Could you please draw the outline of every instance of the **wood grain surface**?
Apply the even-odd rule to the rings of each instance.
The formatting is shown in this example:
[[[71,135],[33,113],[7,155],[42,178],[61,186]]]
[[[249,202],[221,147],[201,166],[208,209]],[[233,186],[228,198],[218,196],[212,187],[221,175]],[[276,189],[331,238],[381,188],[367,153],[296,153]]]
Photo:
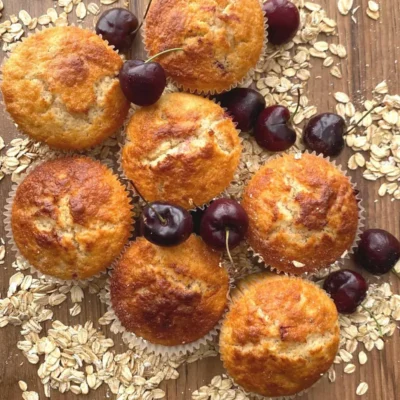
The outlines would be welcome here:
[[[384,79],[388,80],[391,94],[400,93],[400,67],[397,62],[400,58],[400,9],[399,0],[378,0],[382,5],[381,17],[379,21],[370,20],[366,14],[368,0],[354,0],[355,6],[361,6],[357,13],[357,24],[351,21],[350,16],[344,17],[337,12],[337,0],[314,0],[323,6],[330,17],[337,21],[340,41],[348,49],[348,59],[343,61],[343,79],[337,79],[329,75],[329,69],[323,67],[319,60],[313,61],[312,77],[309,82],[307,92],[310,102],[318,106],[319,111],[334,111],[335,102],[331,94],[337,91],[344,91],[350,95],[355,104],[362,99],[371,97],[371,90]],[[357,385],[362,381],[369,383],[369,392],[362,398],[372,400],[400,400],[400,339],[398,330],[393,337],[387,340],[384,351],[369,353],[369,362],[360,368],[357,361],[357,371],[351,375],[343,374],[343,365],[336,367],[337,377],[336,383],[332,384],[325,379],[301,399],[308,400],[352,400],[358,398],[355,393]],[[21,392],[17,383],[19,379],[28,382],[29,390],[39,391],[40,399],[45,399],[37,373],[37,366],[30,365],[15,346],[20,337],[19,328],[8,326],[0,331],[0,400],[15,400],[21,398]],[[363,197],[367,215],[367,226],[386,229],[400,238],[400,201],[391,202],[389,197],[381,198],[376,202],[379,182],[370,182],[362,179],[361,170],[351,174],[355,179]],[[168,400],[190,400],[192,392],[201,386],[209,383],[213,376],[224,372],[218,358],[212,358],[188,365],[184,365],[179,369],[180,378],[175,381],[164,382],[161,387],[166,391]],[[72,304],[65,304],[55,309],[55,317],[65,323],[70,324],[83,323],[87,320],[96,321],[105,311],[105,307],[95,297],[87,294],[79,316],[71,318],[68,311]],[[17,14],[20,9],[25,9],[33,16],[39,16],[45,13],[48,8],[53,6],[53,0],[4,0],[5,6],[4,15]],[[0,135],[8,142],[19,135],[15,127],[7,118],[2,106],[0,112]],[[0,292],[3,297],[8,287],[8,280],[13,272],[11,265],[13,254],[8,246],[6,264],[0,268]],[[10,182],[8,178],[0,182],[0,210],[4,211],[4,205],[10,189]],[[147,0],[130,0],[130,9],[140,17],[143,13]],[[98,399],[113,398],[104,386],[95,392],[91,392],[87,399]],[[131,55],[144,56],[142,42],[137,36]],[[64,395],[52,392],[52,400],[73,399],[79,398],[71,393]],[[390,279],[396,292],[400,292],[400,281],[392,274],[383,279]],[[347,148],[338,160],[345,166],[351,153]],[[86,17],[84,26],[93,27],[92,17]],[[0,237],[5,238],[4,223],[0,221]],[[122,0],[112,6],[122,5]]]

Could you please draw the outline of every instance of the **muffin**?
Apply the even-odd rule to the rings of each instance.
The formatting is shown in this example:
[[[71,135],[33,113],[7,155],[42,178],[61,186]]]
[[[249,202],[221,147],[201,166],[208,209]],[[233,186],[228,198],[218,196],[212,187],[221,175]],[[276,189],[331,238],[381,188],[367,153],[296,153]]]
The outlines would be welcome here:
[[[127,177],[132,180],[137,188],[148,201],[160,200],[170,202],[188,209],[207,203],[224,190],[232,180],[239,161],[241,150],[239,136],[231,119],[220,106],[210,100],[194,95],[182,93],[165,94],[154,106],[140,108],[133,116],[127,128],[127,141],[122,152],[122,166]]]
[[[220,266],[220,255],[207,247],[200,237],[193,235],[185,242],[175,247],[159,247],[140,237],[132,243],[118,263],[111,278],[111,298],[114,311],[125,328],[152,343],[167,346],[175,346],[193,342],[201,338],[214,328],[222,316],[226,307],[229,284],[228,274],[224,268]]]
[[[264,17],[259,0],[237,0],[233,2],[229,0],[195,0],[191,1],[183,0],[153,0],[146,20],[144,42],[150,56],[171,48],[182,48],[183,51],[172,52],[157,58],[157,62],[161,63],[171,79],[183,88],[201,93],[210,93],[226,91],[238,84],[257,63],[261,55],[265,38]]]
[[[70,26],[49,28],[30,36],[15,49],[3,67],[3,81],[1,87],[6,108],[22,132],[34,139],[45,143],[54,148],[69,150],[84,149],[98,144],[114,133],[121,127],[129,109],[129,104],[122,93],[117,75],[123,63],[121,57],[98,36],[93,32]]]
[[[35,168],[21,183],[17,189],[12,208],[11,220],[12,230],[15,242],[22,255],[40,272],[62,279],[82,279],[90,277],[106,269],[121,252],[129,238],[132,224],[132,214],[129,197],[123,186],[108,168],[98,162],[85,157],[67,157],[45,162]]]
[[[247,391],[268,397],[289,396],[296,394],[312,386],[331,366],[338,350],[340,337],[339,332],[338,314],[334,304],[324,291],[309,281],[293,277],[259,274],[248,278],[240,285],[238,290],[234,292],[231,307],[222,325],[220,337],[220,353],[225,367],[235,382]]]
[[[358,205],[354,190],[348,178],[328,161],[317,156],[305,153],[301,157],[291,154],[286,154],[267,162],[252,178],[245,190],[242,204],[249,216],[248,242],[255,252],[261,256],[266,264],[279,271],[294,274],[299,274],[316,271],[333,263],[352,247],[357,234],[358,222]]]

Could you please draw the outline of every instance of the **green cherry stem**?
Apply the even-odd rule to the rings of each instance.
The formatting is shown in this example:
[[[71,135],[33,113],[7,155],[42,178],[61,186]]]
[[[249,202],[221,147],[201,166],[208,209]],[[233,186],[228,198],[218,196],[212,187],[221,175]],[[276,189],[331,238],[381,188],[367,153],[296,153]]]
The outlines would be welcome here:
[[[293,121],[298,112],[300,106],[300,102],[301,94],[300,89],[298,86],[297,91],[298,98],[297,105],[295,111],[292,115],[290,119],[290,122],[293,123]]]
[[[362,303],[360,306],[360,307],[367,312],[370,316],[375,322],[377,326],[380,336],[381,337],[383,337],[384,336],[382,331],[381,326],[376,318],[373,314],[370,309],[366,308]]]
[[[380,103],[372,108],[362,117],[352,126],[343,134],[345,135],[349,134],[351,131],[358,127],[361,122],[377,108],[380,107],[385,107],[385,105],[384,103]]]
[[[147,206],[151,208],[156,215],[160,221],[163,226],[167,225],[167,223],[166,219],[161,216],[154,208],[151,204],[151,203],[146,200],[133,182],[131,180],[131,184],[138,195],[144,202]]]
[[[184,49],[182,48],[172,48],[161,52],[151,57],[147,60],[146,59],[145,63],[149,63],[150,62],[156,58],[162,55],[166,54],[170,52],[179,51],[184,51]]]
[[[152,2],[152,0],[150,0],[147,6],[145,13],[141,22],[138,27],[134,30],[132,34],[134,35],[135,34],[140,30],[143,25],[144,22],[146,18]]]
[[[232,265],[233,267],[234,265],[234,264],[229,248],[229,230],[230,229],[226,228],[226,238],[225,242],[226,246],[226,250],[229,258]]]

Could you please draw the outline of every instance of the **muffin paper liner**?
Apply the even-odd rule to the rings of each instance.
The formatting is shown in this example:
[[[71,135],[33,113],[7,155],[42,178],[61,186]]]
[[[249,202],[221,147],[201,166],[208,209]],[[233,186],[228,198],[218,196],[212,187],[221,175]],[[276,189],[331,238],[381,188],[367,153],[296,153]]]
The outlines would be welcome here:
[[[119,135],[123,130],[123,126],[119,128],[113,133],[104,139],[103,141],[96,145],[90,146],[84,149],[74,150],[65,150],[49,146],[46,142],[39,141],[29,135],[21,130],[8,111],[1,90],[0,91],[1,98],[0,100],[0,104],[3,108],[4,114],[8,120],[16,127],[18,133],[22,134],[24,138],[29,138],[33,144],[46,145],[51,152],[55,152],[57,154],[69,155],[82,154],[87,154],[87,152],[93,152],[104,144],[107,140]],[[22,37],[19,43],[19,45],[32,36],[38,33],[46,31],[46,30],[55,28],[55,26],[41,26],[40,29],[36,28],[33,32],[29,31],[26,36]],[[3,79],[3,67],[12,53],[12,50],[10,53],[6,53],[6,57],[2,60],[0,67],[0,86],[2,85]],[[102,35],[98,35],[107,45],[111,49],[119,55],[123,61],[126,59],[125,55],[120,53],[114,46],[109,44],[107,40],[103,39]],[[89,29],[78,26],[72,23],[67,26],[73,26],[92,33],[95,33],[93,29]]]
[[[5,216],[4,225],[7,238],[12,250],[15,254],[16,259],[21,260],[28,268],[32,274],[36,274],[40,278],[45,278],[50,281],[56,282],[61,284],[66,283],[78,284],[90,282],[99,278],[107,274],[108,269],[113,268],[120,256],[119,254],[116,258],[105,270],[85,279],[79,280],[66,280],[56,277],[50,275],[44,274],[31,265],[27,259],[22,255],[14,239],[12,229],[11,218],[13,202],[19,185],[36,167],[45,162],[66,157],[66,155],[61,154],[43,160],[39,160],[31,164],[20,176],[19,182],[12,184],[9,196],[6,200],[5,210],[2,214]],[[127,195],[130,200],[132,216],[130,236],[132,236],[134,232],[134,205],[130,196],[129,195],[129,191],[117,175],[113,173],[113,175],[124,188]],[[91,157],[85,156],[100,164],[105,165],[110,170],[110,168],[102,162]],[[71,157],[82,157],[82,155],[68,155]],[[129,242],[124,247],[121,252],[122,255]]]
[[[314,279],[320,279],[327,276],[330,273],[339,269],[344,263],[346,259],[349,259],[351,254],[353,254],[358,242],[360,241],[360,237],[364,227],[365,217],[365,210],[362,204],[362,198],[358,192],[355,196],[357,201],[358,211],[358,223],[355,238],[349,249],[347,250],[331,265],[312,272],[308,272],[298,275],[288,273],[270,265],[264,260],[262,256],[249,245],[248,250],[250,256],[256,263],[261,265],[278,274],[282,274],[290,276],[297,276],[302,278],[311,280]],[[336,164],[336,160],[331,160],[330,157],[325,157],[315,152],[303,152],[302,154],[307,153],[319,157],[328,161],[345,176],[347,177],[354,191],[356,190],[356,183],[352,181],[352,177],[348,175],[346,170],[339,164]],[[282,156],[282,154],[277,154],[269,158],[267,162]]]
[[[266,50],[268,43],[268,23],[267,18],[264,14],[264,39],[259,59],[254,66],[250,68],[246,75],[240,80],[232,84],[224,90],[205,90],[193,89],[189,88],[184,85],[179,83],[172,78],[168,76],[167,77],[168,82],[172,84],[182,91],[204,96],[213,95],[228,91],[241,86],[246,82],[254,77],[256,70],[262,66],[265,61]],[[149,51],[146,45],[146,21],[144,21],[143,26],[143,40],[144,48],[147,54],[149,54]],[[260,6],[261,8],[263,4],[263,0],[259,0]]]
[[[167,346],[158,344],[154,344],[132,332],[127,331],[126,329],[118,318],[112,306],[110,290],[110,281],[109,278],[104,288],[106,292],[101,301],[107,305],[107,312],[112,314],[113,319],[110,329],[114,334],[121,334],[124,342],[126,344],[131,348],[138,348],[160,355],[176,356],[194,353],[196,351],[203,345],[207,345],[208,342],[214,341],[220,330],[222,322],[227,312],[226,309],[217,324],[204,336],[196,341],[190,343],[172,346]],[[227,295],[227,309],[230,302],[230,291],[232,283],[232,279],[230,279],[230,283]],[[222,262],[220,264],[220,268],[225,268]],[[115,266],[123,254],[122,253],[115,264]]]

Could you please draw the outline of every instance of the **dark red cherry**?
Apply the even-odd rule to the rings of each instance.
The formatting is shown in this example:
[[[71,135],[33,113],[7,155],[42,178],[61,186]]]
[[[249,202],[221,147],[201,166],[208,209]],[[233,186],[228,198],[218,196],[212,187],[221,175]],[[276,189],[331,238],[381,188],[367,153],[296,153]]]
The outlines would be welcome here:
[[[300,15],[298,9],[291,1],[285,0],[268,0],[263,5],[263,9],[267,18],[268,28],[268,41],[275,45],[281,45],[290,41],[296,34],[300,25]]]
[[[102,13],[97,22],[95,29],[97,34],[100,35],[118,50],[125,51],[129,49],[136,34],[139,23],[137,17],[130,11],[124,8],[112,8]]]
[[[355,253],[355,260],[358,265],[373,274],[377,274],[378,275],[387,273],[392,269],[400,258],[400,244],[399,240],[387,231],[380,229],[370,229],[361,234],[361,240]]]
[[[363,276],[356,272],[344,269],[331,273],[326,279],[323,286],[324,290],[330,295],[337,308],[338,312],[349,314],[355,312],[357,308],[365,298],[369,286]]]
[[[236,122],[239,129],[246,132],[252,129],[258,116],[265,107],[266,103],[264,98],[260,93],[255,90],[247,88],[237,88],[219,95],[215,98],[220,103],[222,107],[226,108],[228,112],[232,117],[234,122]]]
[[[261,112],[257,120],[255,127],[255,138],[258,144],[266,150],[275,152],[287,150],[289,148],[296,142],[296,134],[290,122],[291,117],[290,112],[285,106],[278,105],[268,107]]]
[[[200,230],[201,236],[206,244],[217,250],[222,250],[226,248],[226,243],[227,231],[229,231],[228,242],[229,249],[232,249],[238,245],[243,239],[247,231],[249,222],[248,217],[244,209],[237,201],[225,198],[215,200],[205,211],[201,221]]]
[[[142,60],[127,60],[124,64],[119,74],[119,79],[122,90],[125,96],[130,102],[140,106],[148,106],[157,102],[161,96],[166,86],[166,75],[162,66],[156,62],[145,62]]]
[[[346,131],[346,124],[344,119],[339,115],[332,113],[323,113],[318,115],[317,115],[310,119],[305,126],[303,132],[303,140],[305,145],[308,149],[325,156],[338,156],[344,148],[344,135]]]
[[[154,202],[145,206],[140,217],[140,227],[141,235],[143,236],[149,241],[159,246],[164,246],[166,247],[175,246],[187,240],[193,231],[193,222],[191,214],[186,210],[181,207],[164,202]]]

